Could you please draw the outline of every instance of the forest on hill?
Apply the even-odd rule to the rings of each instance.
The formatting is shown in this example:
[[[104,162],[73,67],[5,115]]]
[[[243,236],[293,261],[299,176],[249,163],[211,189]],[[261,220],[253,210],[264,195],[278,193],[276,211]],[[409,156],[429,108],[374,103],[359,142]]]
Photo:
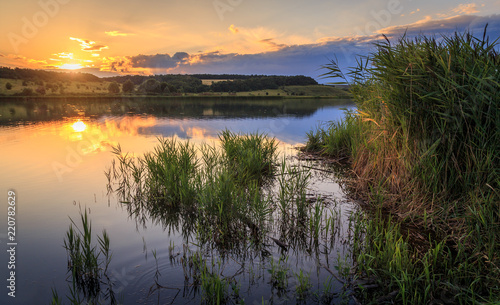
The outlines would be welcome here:
[[[37,86],[32,92],[44,92],[48,89],[66,87],[73,83],[103,83],[96,88],[102,90],[106,87],[122,88],[124,93],[133,93],[133,92],[149,94],[180,93],[225,92],[240,92],[276,89],[288,86],[302,86],[319,85],[313,78],[301,75],[295,76],[257,75],[213,74],[174,75],[170,74],[145,76],[141,75],[131,75],[100,78],[90,73],[72,72],[63,72],[27,69],[0,67],[0,79],[15,80],[22,81],[24,87],[30,82]],[[108,90],[112,93],[119,93],[119,90]],[[113,83],[119,86],[107,86]],[[132,88],[127,92],[124,88]],[[24,90],[25,94],[30,90]]]

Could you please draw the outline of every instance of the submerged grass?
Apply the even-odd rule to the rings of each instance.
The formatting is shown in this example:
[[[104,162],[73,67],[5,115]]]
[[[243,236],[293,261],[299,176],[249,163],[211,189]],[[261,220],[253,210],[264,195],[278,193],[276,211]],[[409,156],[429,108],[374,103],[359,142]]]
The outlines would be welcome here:
[[[468,33],[438,38],[421,36],[411,39],[404,37],[394,45],[388,40],[376,44],[377,51],[360,61],[360,65],[349,71],[351,90],[357,102],[357,113],[347,113],[345,121],[309,132],[307,149],[342,158],[348,156],[355,179],[351,186],[355,195],[363,198],[373,212],[373,221],[360,221],[358,232],[365,232],[357,237],[365,241],[357,253],[357,270],[364,276],[375,276],[384,289],[364,294],[365,301],[387,301],[379,294],[384,293],[397,303],[412,304],[439,302],[452,302],[466,304],[480,302],[494,302],[500,299],[500,119],[500,59],[497,41],[490,42],[485,31],[483,38],[477,38]],[[337,62],[332,61],[325,76],[347,78],[338,67]],[[415,235],[422,237],[416,242]],[[408,230],[409,226],[419,230]]]

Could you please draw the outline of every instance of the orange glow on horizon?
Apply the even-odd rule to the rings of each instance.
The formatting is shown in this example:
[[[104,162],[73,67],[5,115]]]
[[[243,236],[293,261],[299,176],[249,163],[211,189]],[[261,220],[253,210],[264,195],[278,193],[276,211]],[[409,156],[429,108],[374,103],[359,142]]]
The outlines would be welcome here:
[[[59,66],[56,66],[60,69],[75,70],[83,68],[84,67],[80,64],[71,64],[65,63],[67,64],[63,64]]]

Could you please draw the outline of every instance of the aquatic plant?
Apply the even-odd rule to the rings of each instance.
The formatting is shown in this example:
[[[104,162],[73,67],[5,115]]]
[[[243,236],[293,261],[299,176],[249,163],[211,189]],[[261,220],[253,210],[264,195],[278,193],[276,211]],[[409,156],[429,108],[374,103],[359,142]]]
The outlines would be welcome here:
[[[173,138],[160,138],[158,145],[152,153],[147,153],[142,157],[136,158],[123,153],[119,145],[112,150],[117,160],[106,173],[108,180],[108,190],[118,192],[132,215],[136,217],[143,215],[153,216],[170,229],[177,230],[182,226],[182,232],[187,236],[196,233],[202,243],[213,242],[219,249],[231,249],[236,244],[246,242],[248,236],[261,239],[266,232],[264,223],[271,213],[270,200],[262,191],[262,184],[272,179],[277,155],[277,141],[262,134],[239,135],[225,130],[220,135],[221,142],[220,147],[212,146],[206,144],[197,149],[188,142],[182,143]],[[250,228],[250,232],[246,232],[246,228]]]
[[[485,29],[483,37],[475,37],[467,32],[439,38],[420,36],[413,39],[404,37],[394,44],[387,40],[375,44],[377,51],[364,58],[360,58],[358,66],[351,69],[344,75],[335,60],[326,66],[328,77],[340,77],[349,83],[357,104],[357,114],[349,113],[343,123],[329,125],[326,130],[310,132],[311,149],[342,157],[348,153],[356,183],[348,184],[357,197],[361,197],[374,212],[374,221],[367,223],[364,250],[358,252],[358,269],[364,273],[386,279],[394,291],[383,290],[399,303],[428,303],[436,300],[466,303],[494,301],[500,299],[500,260],[499,254],[500,218],[500,72],[497,40],[490,42]],[[410,223],[425,233],[401,229]],[[388,221],[382,211],[389,212],[394,220]],[[328,135],[317,139],[320,134]]]
[[[112,255],[110,251],[110,240],[105,230],[103,230],[102,235],[97,237],[98,241],[97,244],[93,242],[92,226],[86,210],[82,213],[80,210],[81,227],[77,225],[74,220],[70,218],[71,223],[64,240],[64,248],[66,249],[68,257],[68,269],[71,279],[71,284],[69,287],[69,294],[67,297],[71,304],[98,304],[103,303],[105,299],[109,304],[118,304],[113,289],[113,283],[111,282],[107,273]],[[62,304],[62,300],[59,296],[57,290],[52,289],[52,299],[51,304]]]
[[[304,275],[303,271],[301,270],[300,269],[299,273],[295,273],[295,276],[297,280],[297,284],[295,289],[297,296],[298,300],[304,300],[307,296],[308,293],[311,288],[310,277],[309,275]]]
[[[239,182],[244,184],[252,181],[256,181],[260,183],[264,182],[266,178],[268,178],[273,175],[276,162],[277,141],[273,138],[269,138],[262,134],[257,133],[253,134],[244,134],[242,135],[236,134],[226,129],[219,136],[224,153],[224,157],[227,167],[233,174],[235,179]]]
[[[64,247],[67,251],[68,255],[68,268],[77,287],[86,297],[93,298],[97,297],[101,289],[101,280],[107,271],[111,258],[109,237],[104,229],[102,235],[98,237],[98,245],[93,243],[92,229],[90,221],[86,210],[80,215],[81,221],[81,228],[70,218],[72,223],[67,231],[64,243]]]
[[[280,256],[277,262],[271,256],[270,263],[270,267],[268,271],[271,276],[270,282],[273,287],[279,290],[285,290],[288,286],[288,282],[289,274],[288,276],[289,267],[287,266],[288,262],[288,256]]]

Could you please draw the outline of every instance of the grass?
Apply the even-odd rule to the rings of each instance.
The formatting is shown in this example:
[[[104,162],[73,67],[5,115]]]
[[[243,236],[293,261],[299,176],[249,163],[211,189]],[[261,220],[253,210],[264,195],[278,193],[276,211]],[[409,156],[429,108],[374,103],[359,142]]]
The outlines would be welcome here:
[[[363,199],[372,213],[373,221],[361,221],[363,246],[358,252],[357,270],[360,276],[375,276],[383,289],[373,293],[363,292],[364,302],[385,300],[383,294],[394,302],[408,304],[439,302],[453,302],[462,304],[494,302],[500,300],[500,258],[499,254],[500,230],[500,80],[498,44],[488,40],[486,33],[480,38],[464,33],[438,39],[421,36],[411,39],[404,37],[394,44],[387,40],[376,44],[377,50],[344,75],[334,60],[328,66],[326,76],[348,79],[357,104],[357,113],[348,113],[345,121],[309,132],[307,149],[341,158],[349,158],[355,182],[350,184],[353,195]]]
[[[66,249],[68,257],[68,271],[71,277],[71,285],[69,289],[70,294],[67,298],[71,304],[101,304],[105,298],[109,304],[118,304],[112,288],[112,284],[107,273],[108,267],[111,261],[110,240],[105,230],[103,230],[102,235],[97,237],[97,244],[93,240],[92,226],[86,210],[80,213],[81,226],[77,225],[74,220],[70,218],[71,223],[64,240],[64,248]],[[52,304],[61,304],[62,300],[54,288],[52,291]]]
[[[288,286],[288,280],[289,276],[288,274],[289,270],[288,263],[288,256],[280,256],[277,262],[271,256],[270,264],[270,268],[269,266],[268,272],[271,276],[270,282],[273,288],[275,288],[278,290],[286,290]]]
[[[222,304],[228,302],[229,296],[228,289],[229,291],[229,283],[226,279],[220,278],[218,274],[214,270],[210,271],[204,262],[201,268],[201,278],[202,298],[204,303],[209,304]]]
[[[321,96],[340,97],[349,98],[350,96],[349,92],[332,86],[318,85],[311,85],[307,86],[287,86],[282,89],[287,95],[294,96],[314,96],[312,97]]]
[[[295,276],[297,280],[297,284],[295,290],[296,290],[297,298],[300,300],[305,300],[312,286],[310,282],[310,276],[308,275],[304,275],[303,271],[301,270],[300,269],[299,273],[295,273]]]
[[[235,276],[247,272],[247,259],[264,261],[270,276],[268,284],[281,296],[300,293],[304,300],[313,295],[308,281],[309,277],[299,273],[298,290],[288,288],[288,279],[294,276],[288,264],[288,251],[316,257],[325,251],[329,252],[325,231],[335,229],[334,214],[326,214],[327,204],[319,198],[312,198],[308,189],[311,176],[310,167],[289,163],[286,158],[278,160],[277,155],[276,140],[261,134],[236,134],[226,130],[219,134],[219,145],[205,144],[195,147],[188,142],[180,142],[174,139],[159,139],[158,147],[153,152],[140,157],[132,157],[122,152],[118,146],[115,150],[116,160],[107,173],[110,189],[119,193],[121,199],[131,216],[146,223],[146,219],[162,224],[167,232],[181,232],[186,243],[182,246],[184,254],[178,258],[173,254],[175,246],[171,244],[169,248],[171,262],[180,261],[187,285],[195,291],[199,288],[203,302],[228,303],[241,301]],[[230,270],[229,263],[234,263],[242,269],[231,277],[222,275],[223,269]],[[279,259],[274,259],[271,251],[280,251]],[[325,292],[325,298],[334,298],[333,294]],[[196,251],[193,255],[188,245],[196,247]],[[263,273],[258,277],[265,279]]]
[[[247,235],[262,236],[265,232],[259,225],[264,224],[271,211],[269,198],[262,193],[262,186],[273,177],[277,154],[277,142],[263,134],[239,135],[226,130],[220,133],[220,147],[205,145],[196,150],[189,142],[181,143],[173,139],[159,139],[159,143],[154,152],[145,154],[142,158],[133,158],[122,152],[119,146],[113,150],[118,159],[107,173],[110,184],[115,183],[114,190],[121,194],[124,202],[131,203],[127,206],[135,215],[139,215],[141,210],[146,210],[149,215],[162,220],[168,227],[175,228],[179,227],[179,222],[183,223],[183,234],[189,235],[195,233],[203,243],[210,241],[220,249],[231,249],[237,244],[245,244]],[[246,228],[250,228],[250,232],[246,232]]]
[[[238,135],[228,130],[224,130],[219,136],[224,152],[224,157],[226,166],[233,174],[235,179],[240,183],[247,184],[253,182],[263,183],[265,178],[273,177],[276,160],[277,143],[274,138],[270,139],[263,134],[258,134]]]
[[[327,123],[325,127],[318,126],[317,128],[306,133],[307,137],[307,142],[304,150],[311,152],[317,152],[332,157],[336,157],[341,159],[345,159],[357,153],[353,150],[357,148],[356,147],[353,142],[362,132],[362,126],[356,122],[359,119],[353,111],[346,111],[344,119],[341,121],[335,121]]]

